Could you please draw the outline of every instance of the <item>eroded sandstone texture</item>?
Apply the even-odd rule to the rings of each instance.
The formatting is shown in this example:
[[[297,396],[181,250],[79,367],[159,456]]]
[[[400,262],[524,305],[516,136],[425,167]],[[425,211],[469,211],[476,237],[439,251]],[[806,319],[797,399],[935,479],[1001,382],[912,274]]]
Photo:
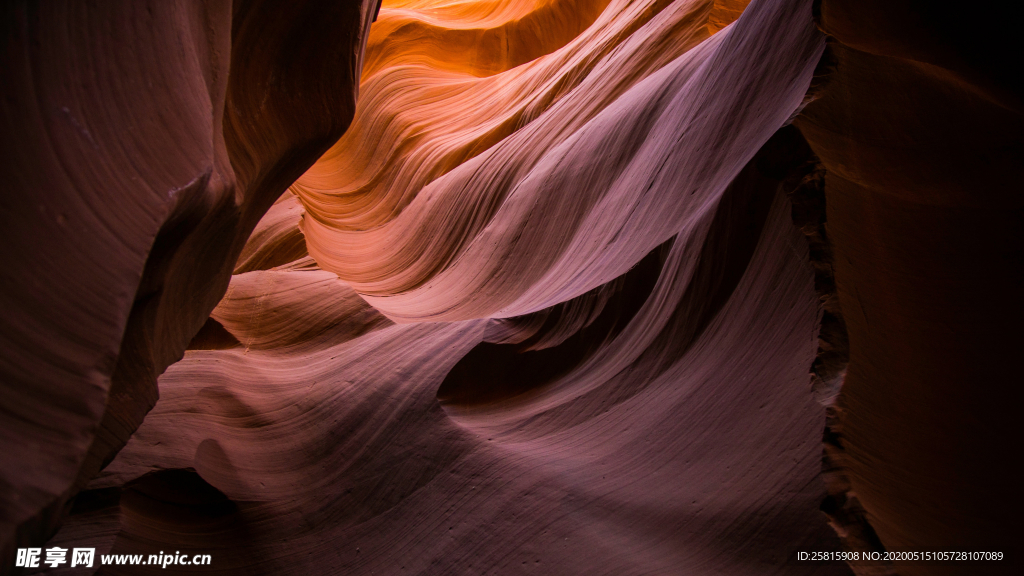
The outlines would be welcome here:
[[[69,496],[85,485],[120,449],[158,398],[156,377],[177,360],[225,291],[231,269],[252,228],[281,192],[345,130],[353,114],[363,46],[375,4],[351,2],[322,6],[315,2],[290,2],[286,8],[270,2],[12,2],[3,6],[3,168],[8,177],[2,197],[3,261],[2,317],[3,377],[2,463],[0,470],[2,561],[10,568],[13,548],[44,539],[56,526]]]
[[[617,0],[288,2],[10,2],[3,9],[3,246],[0,510],[3,571],[21,546],[95,547],[99,554],[210,553],[211,567],[167,566],[167,572],[245,574],[850,574],[1014,573],[1012,387],[1021,320],[1022,195],[1011,170],[1022,163],[1020,77],[991,64],[977,44],[1005,49],[1004,41],[959,34],[944,9],[901,3],[792,0]],[[939,548],[1003,551],[1004,563],[939,564],[798,562],[797,551],[930,550]],[[153,567],[64,567],[46,573],[138,573]]]

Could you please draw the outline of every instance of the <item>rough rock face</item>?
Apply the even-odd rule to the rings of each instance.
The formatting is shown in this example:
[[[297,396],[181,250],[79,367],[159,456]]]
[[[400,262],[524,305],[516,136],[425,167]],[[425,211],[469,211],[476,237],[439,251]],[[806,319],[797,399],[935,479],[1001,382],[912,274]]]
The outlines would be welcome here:
[[[826,168],[825,186],[838,296],[849,333],[849,367],[838,403],[837,432],[852,490],[867,511],[881,542],[894,551],[945,548],[1008,550],[1020,548],[1014,527],[1022,511],[1015,493],[1015,459],[1006,452],[1019,433],[1014,428],[1016,404],[1008,401],[1009,386],[1021,379],[1015,361],[1023,342],[1019,328],[1024,317],[1020,295],[1024,280],[1024,201],[1016,170],[1024,161],[1024,130],[1019,47],[1008,22],[981,30],[964,29],[959,13],[938,5],[925,9],[913,2],[856,2],[823,0],[819,6],[821,28],[835,39],[830,45],[835,70],[820,95],[796,121]],[[900,565],[900,574],[981,572],[981,566]]]
[[[2,372],[2,561],[22,546],[96,547],[98,554],[210,553],[210,571],[233,574],[849,574],[845,564],[797,562],[797,551],[963,548],[1012,552],[1011,508],[990,494],[1009,494],[1009,402],[970,382],[1012,382],[1009,359],[1019,347],[1022,203],[1008,167],[1021,164],[1021,109],[1016,77],[988,64],[941,19],[918,19],[916,5],[798,0],[548,0],[517,2],[418,0],[272,3],[13,4],[4,8],[4,101],[4,170],[15,179],[3,201]],[[859,564],[857,574],[963,572],[964,566]],[[104,566],[99,573],[137,573],[139,568]],[[169,572],[203,572],[201,567],[171,565]]]

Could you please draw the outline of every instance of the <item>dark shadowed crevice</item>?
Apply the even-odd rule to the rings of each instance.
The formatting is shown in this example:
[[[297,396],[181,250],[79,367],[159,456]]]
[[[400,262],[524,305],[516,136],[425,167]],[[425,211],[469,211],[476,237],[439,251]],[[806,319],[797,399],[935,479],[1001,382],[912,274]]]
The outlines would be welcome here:
[[[513,344],[482,342],[454,366],[438,390],[438,400],[444,404],[478,405],[502,401],[545,386],[578,366],[626,327],[639,310],[653,289],[672,243],[671,239],[652,251],[629,271],[611,282],[549,309],[509,321],[526,326],[534,322],[541,325],[522,341]],[[566,338],[552,335],[581,322],[582,327]],[[557,339],[556,346],[544,342]]]
[[[189,344],[186,350],[222,350],[242,347],[238,339],[225,329],[221,323],[211,317],[206,322]]]
[[[827,234],[824,181],[825,169],[803,141],[809,158],[795,181],[787,188],[792,207],[793,222],[807,239],[811,266],[814,272],[815,289],[821,309],[821,321],[818,338],[819,347],[811,369],[812,391],[817,401],[825,407],[826,421],[823,434],[822,477],[826,486],[827,496],[820,506],[846,550],[852,552],[886,552],[884,547],[871,525],[864,509],[853,492],[847,475],[837,399],[844,380],[849,359],[849,341],[845,322],[836,292],[832,250]],[[897,574],[890,562],[862,560],[848,563],[858,576],[887,576]]]

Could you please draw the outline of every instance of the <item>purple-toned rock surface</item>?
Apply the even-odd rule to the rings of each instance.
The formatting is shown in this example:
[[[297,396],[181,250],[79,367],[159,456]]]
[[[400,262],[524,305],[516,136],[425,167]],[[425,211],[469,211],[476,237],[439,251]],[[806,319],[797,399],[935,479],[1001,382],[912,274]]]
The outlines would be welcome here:
[[[209,554],[209,566],[170,564],[166,572],[240,574],[638,574],[1015,574],[1012,399],[1020,337],[1024,202],[1015,177],[1023,149],[1020,80],[984,54],[1009,50],[1004,35],[959,30],[953,12],[912,3],[782,0],[616,0],[291,2],[13,2],[3,8],[3,160],[0,355],[0,571],[14,571],[16,548],[95,547],[96,566],[28,569],[28,573],[140,574],[156,566],[100,565],[107,555]],[[938,549],[1003,552],[999,562],[799,562],[798,552],[894,552]]]

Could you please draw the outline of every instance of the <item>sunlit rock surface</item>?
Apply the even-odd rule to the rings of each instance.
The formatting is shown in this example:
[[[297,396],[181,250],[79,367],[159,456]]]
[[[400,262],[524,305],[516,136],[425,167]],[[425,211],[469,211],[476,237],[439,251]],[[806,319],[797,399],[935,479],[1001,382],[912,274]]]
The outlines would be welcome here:
[[[1020,92],[1005,73],[986,66],[903,8],[825,0],[537,0],[530,2],[396,0],[279,6],[268,2],[13,6],[5,11],[4,67],[22,87],[2,104],[4,126],[33,136],[3,148],[16,193],[4,195],[4,418],[4,554],[24,546],[96,547],[98,554],[204,553],[212,566],[167,566],[170,572],[247,574],[893,574],[1012,572],[1009,563],[981,567],[797,561],[797,551],[963,548],[1011,551],[1010,507],[986,493],[1010,494],[1009,405],[970,383],[1012,380],[1013,326],[1020,326],[1021,197],[1008,174],[1021,160]],[[106,566],[99,573],[137,573],[138,568]]]

